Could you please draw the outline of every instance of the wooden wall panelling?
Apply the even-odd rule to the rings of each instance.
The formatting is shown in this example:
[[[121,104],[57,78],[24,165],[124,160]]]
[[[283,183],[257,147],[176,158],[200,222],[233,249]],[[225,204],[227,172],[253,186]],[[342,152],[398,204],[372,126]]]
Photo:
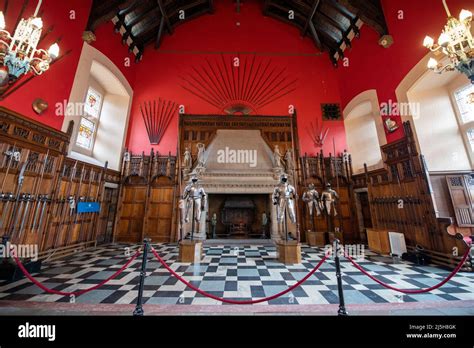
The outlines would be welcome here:
[[[66,134],[4,108],[0,107],[0,180],[1,186],[0,213],[2,217],[0,232],[4,236],[13,235],[12,243],[35,243],[39,245],[40,257],[47,257],[61,248],[64,253],[77,250],[77,245],[95,245],[95,228],[96,224],[92,222],[94,214],[76,214],[76,205],[73,210],[69,209],[68,196],[74,196],[76,204],[82,196],[84,201],[101,201],[100,191],[105,181],[118,182],[120,177],[117,172],[66,158],[69,141],[74,124],[70,124]],[[10,161],[10,152],[19,152],[18,161]],[[2,197],[21,197],[10,202]],[[18,179],[21,173],[24,178],[20,188]],[[81,231],[90,231],[88,235],[81,236]]]
[[[451,217],[440,217],[434,200],[438,197],[447,197],[447,187],[440,186],[440,179],[436,178],[433,185],[423,157],[417,153],[410,123],[404,122],[405,137],[397,141],[381,147],[383,156],[384,168],[369,172],[366,167],[365,173],[353,176],[355,188],[367,187],[372,223],[374,229],[386,230],[404,233],[408,248],[412,249],[420,245],[431,255],[436,255],[436,262],[442,264],[452,264],[454,259],[452,253],[454,246],[462,254],[466,247],[458,240],[449,236],[447,232]],[[441,211],[451,211],[454,215],[454,209],[448,208],[444,201]],[[463,193],[464,201],[468,206],[469,194]]]

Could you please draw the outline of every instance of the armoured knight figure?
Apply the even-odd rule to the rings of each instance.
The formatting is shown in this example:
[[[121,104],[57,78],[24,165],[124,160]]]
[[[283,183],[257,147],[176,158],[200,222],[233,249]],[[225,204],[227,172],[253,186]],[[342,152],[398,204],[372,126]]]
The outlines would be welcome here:
[[[337,216],[337,211],[335,206],[338,200],[339,200],[339,196],[336,191],[332,189],[330,184],[328,183],[326,187],[322,193],[321,194],[321,199],[320,199],[322,207],[327,215],[330,216],[332,215]],[[334,213],[331,212],[333,211]]]
[[[189,222],[189,214],[190,210],[193,210],[193,201],[194,203],[194,215],[193,217],[196,222],[200,221],[202,209],[206,206],[206,201],[207,197],[205,192],[203,188],[198,184],[198,180],[196,176],[194,176],[189,184],[185,188],[182,197],[179,202],[179,205],[181,213],[181,221],[182,225]]]
[[[311,218],[314,214],[314,211],[316,211],[316,215],[320,217],[321,213],[319,198],[319,194],[315,188],[314,184],[309,184],[308,186],[308,190],[303,194],[302,199],[307,205],[308,211]]]
[[[280,183],[275,187],[272,198],[274,205],[277,205],[277,219],[278,223],[282,223],[284,219],[285,215],[285,211],[288,211],[288,214],[292,223],[296,223],[295,204],[295,200],[297,196],[296,191],[294,187],[288,183],[288,177],[286,174],[282,174],[280,179]]]

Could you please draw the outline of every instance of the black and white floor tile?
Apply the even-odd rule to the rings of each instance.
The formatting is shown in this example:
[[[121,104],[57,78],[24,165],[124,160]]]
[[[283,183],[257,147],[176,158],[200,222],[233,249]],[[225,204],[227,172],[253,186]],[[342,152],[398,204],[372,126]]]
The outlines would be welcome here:
[[[274,246],[204,246],[205,256],[200,264],[188,264],[177,262],[178,250],[176,244],[161,244],[154,247],[175,271],[201,289],[214,295],[230,299],[244,300],[257,299],[273,295],[294,284],[314,268],[323,255],[322,249],[303,246],[302,251],[302,263],[298,265],[283,265],[276,260],[276,251]],[[49,288],[65,291],[74,291],[91,287],[110,276],[126,262],[125,245],[114,245],[83,252],[63,260],[45,263],[40,274],[34,274],[35,278]],[[358,271],[346,259],[341,258],[346,304],[366,304],[474,300],[474,273],[461,272],[444,286],[427,294],[405,295],[384,288]],[[407,262],[381,257],[366,251],[366,258],[359,263],[379,279],[398,288],[409,289],[426,288],[441,282],[450,272],[433,266],[418,266]],[[144,296],[145,304],[184,304],[217,305],[222,303],[198,294],[172,276],[150,255],[147,268]],[[259,304],[338,304],[334,260],[329,260],[301,286],[280,298]],[[141,259],[136,259],[122,274],[99,289],[75,298],[75,303],[104,304],[133,304],[137,299]],[[8,300],[50,302],[71,302],[68,296],[46,294],[26,278],[12,283],[0,282],[0,300]]]

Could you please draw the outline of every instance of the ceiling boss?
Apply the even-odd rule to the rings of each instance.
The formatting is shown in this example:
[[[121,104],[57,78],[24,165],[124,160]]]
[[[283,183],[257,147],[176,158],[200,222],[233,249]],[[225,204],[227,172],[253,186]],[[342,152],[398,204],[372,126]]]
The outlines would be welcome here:
[[[38,15],[42,0],[39,1],[33,16],[27,19],[21,19],[15,31],[13,37],[6,29],[6,24],[4,15],[0,10],[0,92],[9,85],[15,83],[22,75],[26,75],[31,71],[36,75],[40,75],[49,69],[51,62],[59,56],[59,47],[57,43],[52,44],[48,50],[40,49],[36,49],[40,41],[43,27],[42,19]]]

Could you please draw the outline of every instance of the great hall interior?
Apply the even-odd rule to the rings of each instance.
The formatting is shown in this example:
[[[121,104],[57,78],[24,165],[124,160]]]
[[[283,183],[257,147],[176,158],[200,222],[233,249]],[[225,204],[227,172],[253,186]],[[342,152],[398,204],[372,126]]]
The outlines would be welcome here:
[[[471,28],[473,0],[85,0],[0,0],[0,230],[3,256],[0,271],[0,313],[95,313],[162,314],[162,306],[178,313],[232,311],[240,302],[255,302],[244,310],[271,313],[364,314],[367,308],[380,314],[424,313],[474,315],[474,280],[471,250],[474,221],[474,41]],[[385,286],[410,290],[402,294]],[[439,287],[435,286],[449,276],[449,281]],[[309,279],[304,276],[321,266]]]

